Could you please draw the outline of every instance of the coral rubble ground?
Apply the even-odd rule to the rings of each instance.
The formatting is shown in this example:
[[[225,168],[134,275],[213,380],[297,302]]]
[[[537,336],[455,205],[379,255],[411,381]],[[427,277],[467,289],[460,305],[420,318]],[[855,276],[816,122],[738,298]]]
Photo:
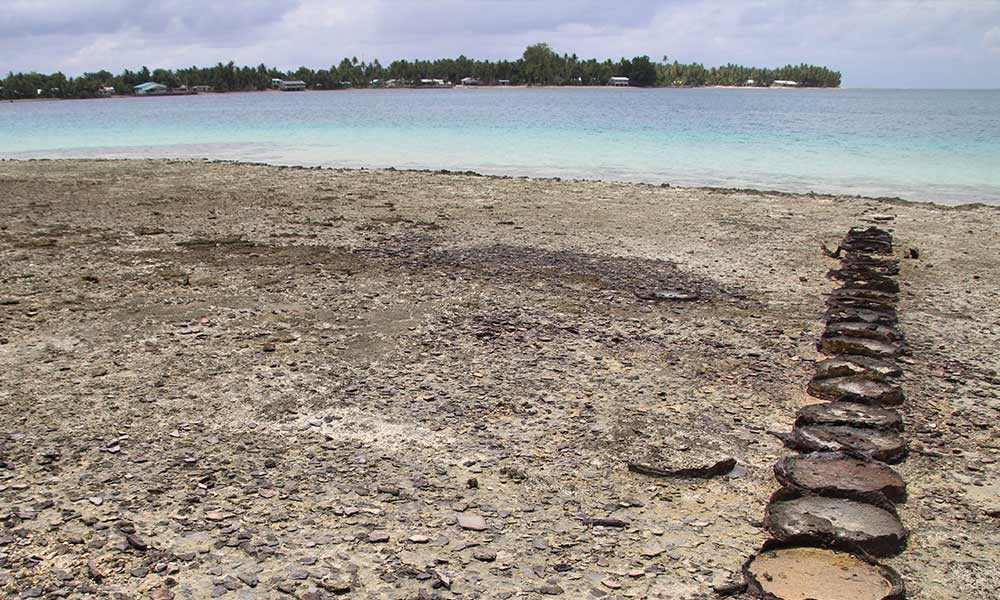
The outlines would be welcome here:
[[[1000,408],[1000,210],[983,206],[953,208],[888,200],[414,172],[317,170],[194,161],[6,161],[0,165],[0,591],[3,597],[238,598],[709,598],[740,576],[741,564],[767,540],[763,510],[776,486],[771,465],[788,454],[772,431],[789,431],[801,407],[819,402],[805,393],[816,366],[833,261],[820,250],[853,226],[875,223],[892,230],[899,263],[899,326],[906,334],[903,417],[909,457],[895,468],[906,482],[907,498],[897,512],[909,535],[906,552],[883,561],[901,574],[911,598],[991,598],[1000,583],[1000,441],[995,434]]]

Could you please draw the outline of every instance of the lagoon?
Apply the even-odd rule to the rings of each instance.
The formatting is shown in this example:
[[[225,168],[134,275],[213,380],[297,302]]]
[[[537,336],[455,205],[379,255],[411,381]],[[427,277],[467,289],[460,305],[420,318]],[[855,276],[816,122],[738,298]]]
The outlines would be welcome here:
[[[0,108],[0,158],[207,158],[315,166],[471,170],[488,174],[639,181],[658,184],[741,187],[787,191],[890,196],[952,204],[978,202],[1000,205],[1000,91],[806,89],[460,88],[437,90],[367,90],[209,94],[193,96],[1,103]]]

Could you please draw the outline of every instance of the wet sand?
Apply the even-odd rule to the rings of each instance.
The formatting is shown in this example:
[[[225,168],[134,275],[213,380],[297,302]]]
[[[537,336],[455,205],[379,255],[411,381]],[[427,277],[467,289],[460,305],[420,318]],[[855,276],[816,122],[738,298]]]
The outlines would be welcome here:
[[[839,241],[850,226],[877,223],[892,230],[900,257],[917,248],[920,257],[902,259],[900,321],[913,351],[906,364],[904,417],[911,456],[898,467],[910,490],[899,512],[911,535],[907,552],[885,562],[901,572],[912,598],[987,598],[1000,582],[1000,441],[997,437],[1000,329],[1000,210],[989,207],[947,207],[880,200],[413,172],[316,170],[194,161],[6,161],[0,169],[0,595],[34,597],[318,598],[343,593],[362,598],[710,597],[768,537],[761,526],[776,459],[791,454],[769,431],[789,429],[813,371],[832,261],[819,248]],[[731,477],[662,480],[626,470],[629,460],[680,468],[726,457],[742,465]],[[648,301],[646,290],[693,291],[696,301]]]

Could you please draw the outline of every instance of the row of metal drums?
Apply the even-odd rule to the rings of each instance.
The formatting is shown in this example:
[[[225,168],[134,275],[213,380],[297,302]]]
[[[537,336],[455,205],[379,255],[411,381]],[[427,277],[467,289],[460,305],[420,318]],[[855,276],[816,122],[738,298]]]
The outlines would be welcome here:
[[[781,488],[771,497],[763,523],[773,538],[743,566],[750,593],[764,598],[832,600],[882,600],[902,598],[905,593],[899,574],[876,561],[904,550],[908,535],[896,512],[896,504],[906,500],[906,484],[891,465],[905,459],[907,447],[902,435],[903,419],[895,408],[906,400],[899,381],[903,373],[896,360],[906,352],[904,337],[898,327],[897,310],[899,261],[893,257],[892,235],[881,228],[851,228],[836,254],[842,262],[828,274],[842,284],[827,298],[826,327],[817,347],[827,358],[817,363],[816,372],[807,389],[809,395],[823,401],[800,409],[791,432],[777,434],[787,446],[801,454],[780,459],[773,468]]]

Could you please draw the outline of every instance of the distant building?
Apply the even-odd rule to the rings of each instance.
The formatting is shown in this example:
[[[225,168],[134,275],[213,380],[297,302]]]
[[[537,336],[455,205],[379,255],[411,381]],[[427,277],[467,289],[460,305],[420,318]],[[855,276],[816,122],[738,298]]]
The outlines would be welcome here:
[[[272,78],[271,81],[271,87],[274,89],[279,89],[281,84],[283,80],[280,78]]]
[[[165,94],[169,92],[168,87],[162,84],[151,82],[147,82],[133,87],[133,90],[136,95],[148,95]]]
[[[115,88],[112,86],[103,86],[97,89],[97,95],[101,97],[112,97],[115,93]]]
[[[482,81],[480,79],[473,77],[466,77],[460,80],[463,86],[478,86],[482,85]]]
[[[448,87],[452,84],[444,80],[435,78],[423,78],[418,81],[419,87]]]
[[[196,86],[191,86],[191,90],[199,93],[212,92],[214,88],[212,86],[204,85],[194,85]]]
[[[306,88],[306,82],[299,80],[281,80],[278,88],[282,91],[304,91]]]
[[[753,78],[746,80],[745,85],[748,86],[755,86],[756,84],[756,82]]]
[[[497,81],[497,84],[501,86],[509,86],[512,82],[508,79],[501,79]]]
[[[798,82],[790,80],[775,80],[772,85],[780,87],[796,87],[799,85]]]
[[[609,85],[622,87],[630,85],[630,81],[628,77],[617,76],[613,76],[608,81]]]

